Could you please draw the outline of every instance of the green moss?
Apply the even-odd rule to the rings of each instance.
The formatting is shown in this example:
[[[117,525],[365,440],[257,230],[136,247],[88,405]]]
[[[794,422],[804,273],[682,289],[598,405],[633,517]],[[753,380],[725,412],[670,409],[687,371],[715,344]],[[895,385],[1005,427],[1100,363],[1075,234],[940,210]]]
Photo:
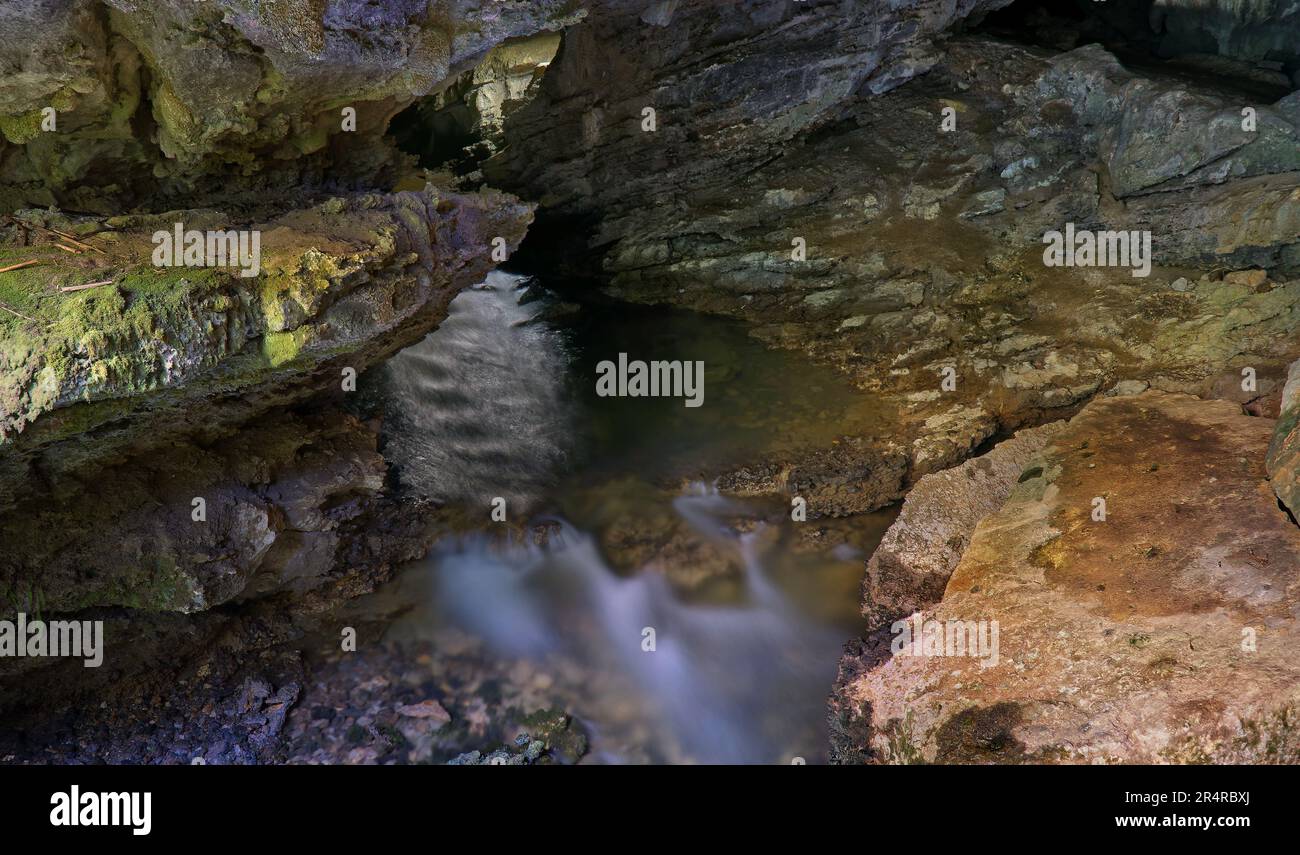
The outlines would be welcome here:
[[[117,578],[107,587],[89,589],[82,600],[73,600],[59,607],[64,611],[75,611],[109,604],[147,611],[183,611],[192,606],[196,592],[192,581],[177,565],[172,557],[163,553],[163,558],[153,560],[152,566],[141,567],[137,573]]]
[[[298,358],[305,340],[309,332],[308,328],[302,327],[296,330],[288,332],[270,332],[263,337],[261,351],[264,358],[271,367],[278,368],[289,364]]]
[[[43,264],[0,274],[0,302],[14,310],[38,319],[49,319],[54,316],[44,311],[44,298],[50,295],[50,269],[43,263],[53,258],[50,250],[28,250],[0,249],[0,268],[27,261],[40,260]],[[24,327],[28,323],[8,312],[0,312],[0,334],[4,334],[16,327]]]
[[[0,404],[11,425],[47,412],[73,392],[92,399],[107,390],[113,395],[158,387],[164,346],[181,351],[205,346],[200,337],[223,335],[210,326],[195,325],[195,315],[208,310],[204,300],[215,300],[229,284],[229,274],[219,270],[141,267],[122,274],[111,267],[97,269],[71,265],[66,255],[47,248],[0,249],[0,267],[32,259],[42,263],[0,275],[0,303],[12,311],[0,311]],[[94,427],[98,415],[121,416],[120,405],[110,414],[88,409],[53,419],[52,432],[37,431],[54,439]],[[59,287],[114,277],[115,283],[84,291],[66,292]]]
[[[1271,471],[1277,464],[1277,457],[1287,445],[1288,441],[1295,430],[1298,422],[1300,422],[1300,405],[1293,404],[1282,413],[1274,429],[1266,457],[1268,465]],[[1271,475],[1277,474],[1270,472]]]
[[[42,109],[37,109],[30,112],[14,116],[0,115],[0,133],[13,144],[22,145],[27,143],[41,133]]]
[[[306,155],[322,149],[328,142],[328,130],[324,127],[316,126],[301,134],[294,137],[291,142],[301,155]]]
[[[986,707],[971,707],[949,717],[936,732],[937,760],[941,763],[1021,762],[1025,756],[1025,747],[1014,736],[1015,729],[1021,724],[1023,716],[1021,705],[1013,702],[999,702]]]

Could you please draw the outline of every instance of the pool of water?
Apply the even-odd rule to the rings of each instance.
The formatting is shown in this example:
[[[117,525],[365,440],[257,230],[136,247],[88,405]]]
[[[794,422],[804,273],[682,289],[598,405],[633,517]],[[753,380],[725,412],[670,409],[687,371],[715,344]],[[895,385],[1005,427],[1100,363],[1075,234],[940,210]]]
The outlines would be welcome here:
[[[888,511],[837,521],[792,522],[782,504],[724,498],[711,487],[707,475],[754,459],[826,446],[842,433],[868,433],[879,423],[870,399],[831,371],[754,341],[736,322],[681,312],[620,306],[568,312],[552,299],[531,300],[522,278],[497,272],[482,286],[459,295],[441,329],[391,362],[381,379],[388,421],[386,450],[408,487],[482,514],[481,528],[447,538],[372,598],[375,609],[402,613],[386,629],[387,641],[420,640],[449,649],[473,645],[502,672],[526,673],[538,701],[571,711],[592,739],[586,762],[822,762],[826,756],[825,704],[843,641],[861,631],[857,607],[864,560],[894,516]],[[679,398],[603,398],[595,394],[596,365],[621,353],[635,359],[703,361],[705,368],[705,404],[691,409]],[[492,500],[504,497],[509,524],[545,524],[545,538],[502,536],[509,525],[491,520]]]

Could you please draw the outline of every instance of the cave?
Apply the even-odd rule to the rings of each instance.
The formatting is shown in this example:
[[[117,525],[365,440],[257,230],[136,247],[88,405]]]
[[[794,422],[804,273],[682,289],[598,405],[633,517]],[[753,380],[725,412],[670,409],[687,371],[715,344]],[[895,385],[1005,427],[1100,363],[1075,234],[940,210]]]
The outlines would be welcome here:
[[[0,764],[59,766],[216,765],[1270,764],[1300,762],[1294,728],[1300,527],[1300,11],[1280,0],[993,0],[913,5],[847,0],[655,0],[352,4],[13,0],[0,8]]]
[[[1237,88],[1256,97],[1275,100],[1300,87],[1300,49],[1272,27],[1235,27],[1230,15],[1146,0],[1018,0],[970,22],[969,31],[1001,37],[1048,50],[1067,51],[1089,43],[1099,43],[1128,66],[1151,72],[1180,73],[1198,84]]]

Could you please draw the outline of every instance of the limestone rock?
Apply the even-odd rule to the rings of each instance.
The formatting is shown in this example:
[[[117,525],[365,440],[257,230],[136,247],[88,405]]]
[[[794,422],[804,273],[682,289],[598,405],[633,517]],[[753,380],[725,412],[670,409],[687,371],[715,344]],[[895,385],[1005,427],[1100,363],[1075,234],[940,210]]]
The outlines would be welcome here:
[[[1267,468],[1272,487],[1279,500],[1295,515],[1300,512],[1300,422],[1300,359],[1290,365],[1281,396],[1279,418],[1267,453]]]
[[[868,561],[863,586],[863,612],[869,627],[879,627],[938,601],[978,522],[1001,507],[1024,471],[1027,476],[1035,471],[1025,468],[1066,423],[1058,422],[1023,430],[986,452],[955,467],[923,476],[909,491],[900,514]]]
[[[581,19],[583,10],[567,0],[438,0],[434,3],[308,2],[247,3],[242,0],[55,0],[6,3],[0,16],[0,209],[55,205],[107,214],[142,205],[158,211],[170,200],[193,204],[198,197],[261,203],[266,193],[300,197],[303,191],[342,181],[372,187],[399,167],[396,151],[382,139],[390,119],[404,107],[431,93],[506,39],[559,28]],[[42,108],[57,110],[57,132],[41,132]],[[355,128],[344,131],[342,109],[355,109]],[[145,124],[156,129],[153,140],[135,132]]]
[[[62,614],[92,607],[121,605],[143,610],[197,612],[227,603],[289,592],[301,595],[340,578],[362,579],[366,568],[419,550],[422,538],[397,531],[402,513],[391,507],[385,484],[387,466],[377,451],[377,435],[353,418],[325,411],[304,413],[285,412],[210,444],[188,443],[173,435],[165,446],[118,463],[63,476],[55,489],[0,516],[0,534],[7,546],[0,558],[0,612],[47,610]],[[194,499],[203,499],[203,517],[196,520]],[[109,532],[113,548],[103,548]]]
[[[1300,565],[1300,529],[1278,508],[1265,480],[1263,457],[1273,423],[1244,415],[1235,404],[1156,392],[1095,400],[1053,437],[1034,475],[1019,482],[1003,508],[980,522],[938,605],[920,614],[930,621],[998,621],[1000,642],[996,657],[891,654],[889,632],[864,640],[846,656],[832,705],[837,756],[842,760],[973,762],[1297,762],[1300,749],[1292,722],[1300,699],[1300,665],[1292,654],[1300,639],[1295,568]],[[1106,519],[1094,519],[1095,499],[1106,499]]]
[[[1224,374],[1249,366],[1275,379],[1294,355],[1283,343],[1300,315],[1297,116],[1289,98],[1258,106],[1259,132],[1241,137],[1241,99],[1198,81],[1130,69],[1098,45],[1055,54],[972,35],[951,38],[929,72],[894,86],[917,69],[904,61],[886,87],[858,86],[827,122],[830,95],[845,90],[837,69],[814,101],[787,113],[794,90],[775,89],[768,101],[736,101],[751,52],[770,45],[784,64],[807,46],[783,43],[752,19],[753,42],[721,55],[702,80],[668,60],[707,30],[710,12],[680,3],[653,28],[625,22],[631,6],[604,10],[570,32],[535,101],[505,122],[510,147],[486,164],[488,178],[540,201],[539,214],[524,255],[576,278],[589,278],[617,298],[735,316],[752,324],[753,334],[773,346],[797,349],[842,371],[899,419],[881,434],[906,447],[906,473],[896,493],[922,475],[956,464],[990,436],[1066,416],[1096,394],[1124,382],[1203,395]],[[1155,269],[1147,279],[1125,270],[1044,267],[1042,235],[1069,222],[1081,228],[1150,231]],[[1239,286],[1217,271],[1267,270],[1272,288]],[[657,92],[658,131],[642,132],[638,123],[646,92]],[[939,131],[938,109],[960,103],[954,132]],[[960,374],[956,390],[941,393],[936,374],[951,366]],[[1196,280],[1199,271],[1216,271],[1213,278],[1179,291],[1157,283]],[[823,7],[782,12],[812,24]],[[620,43],[634,31],[650,45],[632,52]],[[807,260],[793,261],[789,249],[797,238],[806,241]],[[822,40],[820,57],[850,48]]]
[[[6,314],[0,324],[0,508],[19,492],[32,457],[63,441],[71,442],[48,460],[52,472],[67,471],[144,435],[236,424],[267,408],[338,386],[344,367],[357,372],[423,337],[444,317],[448,303],[463,288],[481,280],[491,267],[491,241],[498,236],[517,246],[532,216],[530,207],[500,193],[461,195],[429,191],[340,197],[251,226],[263,236],[261,275],[247,279],[232,268],[153,267],[151,235],[183,221],[186,229],[235,228],[220,212],[183,212],[113,219],[111,233],[91,239],[100,251],[71,258],[47,243],[7,249],[3,256],[40,262],[19,272],[7,306],[25,316]],[[41,218],[19,219],[8,229],[12,245],[41,225]],[[67,293],[57,290],[98,278],[113,280],[108,286]],[[92,446],[82,443],[85,433],[109,422],[115,426]]]

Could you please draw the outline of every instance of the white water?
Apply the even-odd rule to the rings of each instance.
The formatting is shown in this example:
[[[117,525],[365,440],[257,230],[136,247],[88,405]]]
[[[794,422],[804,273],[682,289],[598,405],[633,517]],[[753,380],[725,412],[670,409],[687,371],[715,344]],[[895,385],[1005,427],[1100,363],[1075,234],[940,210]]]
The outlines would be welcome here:
[[[671,508],[697,538],[736,557],[742,573],[720,601],[687,601],[652,569],[621,576],[603,558],[596,538],[563,520],[547,545],[503,545],[499,531],[446,540],[403,575],[402,597],[417,601],[391,634],[446,640],[447,633],[471,635],[507,672],[517,661],[530,663],[531,672],[555,676],[548,703],[575,714],[593,740],[589,762],[790,762],[797,756],[813,763],[826,758],[825,703],[847,630],[843,615],[855,616],[860,555],[822,556],[818,565],[791,551],[788,527],[780,549],[759,529],[739,535],[727,525],[740,508],[698,483],[672,501]],[[639,516],[653,475],[633,466],[631,481],[584,473],[564,473],[578,421],[610,420],[608,411],[586,411],[565,391],[568,373],[579,375],[592,354],[572,354],[561,334],[540,323],[524,323],[539,307],[517,305],[518,278],[499,273],[453,302],[450,317],[434,335],[389,363],[389,457],[399,462],[404,483],[436,498],[481,508],[486,529],[489,496],[506,496],[515,521],[517,505],[557,509],[553,486],[565,474],[569,492],[590,490]],[[723,408],[700,434],[712,442],[698,452],[707,458],[731,429],[729,418],[750,423],[754,415]],[[617,429],[639,431],[626,440],[654,442],[663,422],[622,420]],[[764,407],[733,380],[734,399]],[[642,649],[647,627],[655,630],[654,650]],[[677,330],[655,326],[656,336],[678,335]]]
[[[440,616],[484,641],[498,655],[543,661],[554,655],[568,657],[590,670],[592,694],[608,689],[636,694],[632,719],[608,723],[580,706],[576,711],[596,732],[641,730],[652,734],[643,749],[655,758],[678,762],[790,762],[796,754],[814,762],[825,750],[807,726],[822,712],[844,631],[815,623],[795,610],[755,557],[754,535],[730,536],[730,545],[744,560],[744,595],[738,603],[722,606],[686,602],[673,592],[662,575],[651,571],[624,578],[607,567],[592,537],[564,524],[559,535],[547,548],[523,544],[506,547],[480,536],[446,541],[431,554],[426,568],[433,574],[433,597]],[[678,500],[678,510],[704,538],[728,539],[716,516],[731,509],[716,495],[692,495]],[[608,746],[597,736],[597,759],[620,762],[617,737]],[[645,650],[645,629],[654,629],[654,650]],[[604,705],[592,697],[592,710]]]

